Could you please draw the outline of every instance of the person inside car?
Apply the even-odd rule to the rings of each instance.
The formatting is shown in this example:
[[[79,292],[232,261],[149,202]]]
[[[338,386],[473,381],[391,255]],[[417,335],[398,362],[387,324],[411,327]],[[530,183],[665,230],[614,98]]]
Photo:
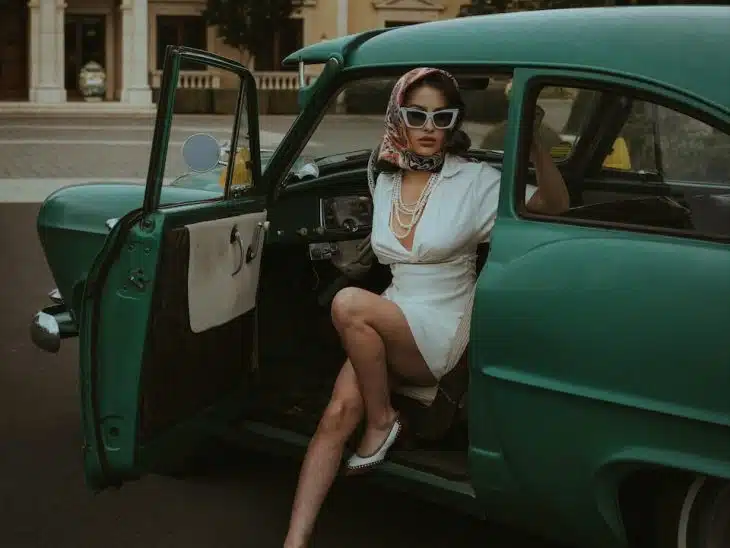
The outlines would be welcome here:
[[[385,134],[380,146],[377,167],[380,172],[373,193],[372,249],[380,262],[391,266],[392,282],[381,296],[353,286],[338,291],[332,303],[331,316],[348,357],[337,378],[332,395],[309,446],[300,473],[285,548],[301,548],[307,544],[322,503],[340,467],[345,444],[363,418],[367,423],[357,449],[345,464],[345,474],[362,473],[381,463],[403,430],[402,419],[390,403],[391,379],[422,386],[433,386],[454,366],[466,345],[466,334],[456,332],[463,316],[470,313],[476,278],[475,261],[477,245],[488,239],[496,217],[501,172],[484,162],[471,161],[465,156],[471,145],[469,137],[460,129],[464,118],[464,106],[457,82],[448,72],[433,68],[417,68],[403,75],[393,88],[385,119]],[[530,155],[537,172],[537,186],[528,185],[526,198],[528,210],[550,214],[561,213],[569,206],[568,190],[548,152],[538,143],[533,143]]]

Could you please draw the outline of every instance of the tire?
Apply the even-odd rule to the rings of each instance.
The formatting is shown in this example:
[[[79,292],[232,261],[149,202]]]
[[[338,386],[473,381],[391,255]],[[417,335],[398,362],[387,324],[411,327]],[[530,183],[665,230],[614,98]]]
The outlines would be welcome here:
[[[654,529],[655,548],[730,548],[730,481],[704,476],[695,476],[675,478],[666,482],[656,498],[654,508],[655,512]]]

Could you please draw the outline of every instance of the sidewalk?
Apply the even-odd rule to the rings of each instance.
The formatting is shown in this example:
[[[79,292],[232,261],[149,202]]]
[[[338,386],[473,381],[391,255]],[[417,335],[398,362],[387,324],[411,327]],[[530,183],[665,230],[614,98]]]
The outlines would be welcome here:
[[[12,102],[0,101],[0,117],[20,116],[24,117],[40,115],[44,116],[105,117],[111,116],[136,117],[153,117],[156,112],[156,104],[141,106],[115,102],[87,102],[77,101],[55,104],[41,104],[26,102]]]

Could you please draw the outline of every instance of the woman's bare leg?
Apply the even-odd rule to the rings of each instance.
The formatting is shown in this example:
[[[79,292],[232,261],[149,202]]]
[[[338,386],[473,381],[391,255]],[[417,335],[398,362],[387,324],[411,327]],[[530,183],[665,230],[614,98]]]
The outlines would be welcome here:
[[[356,428],[363,416],[363,404],[354,370],[349,360],[343,366],[336,381],[330,401],[311,440],[301,469],[290,521],[289,530],[283,548],[302,548],[306,546],[311,535],[316,518],[340,466],[343,450],[348,439]]]
[[[389,375],[385,360],[386,353],[394,374],[415,384],[432,385],[436,382],[419,352],[407,322],[399,307],[378,295],[355,288],[345,288],[337,294],[332,305],[333,321],[342,339],[349,358],[339,373],[332,396],[308,448],[301,470],[284,548],[302,548],[307,545],[317,516],[339,468],[345,445],[368,408],[368,425],[358,450],[359,454],[369,454],[382,444],[395,417],[395,412],[390,403]]]
[[[436,380],[428,368],[418,349],[407,321],[401,310],[397,305],[378,295],[359,288],[348,287],[337,293],[332,305],[333,323],[338,331],[357,378],[364,404],[367,425],[357,453],[364,456],[374,453],[386,439],[396,417],[396,412],[392,407],[390,399],[389,370],[410,382],[427,386],[435,384]]]

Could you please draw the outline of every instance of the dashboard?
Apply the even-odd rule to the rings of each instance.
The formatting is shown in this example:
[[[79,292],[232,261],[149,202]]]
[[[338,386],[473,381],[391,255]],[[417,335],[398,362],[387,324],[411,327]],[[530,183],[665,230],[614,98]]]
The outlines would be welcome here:
[[[364,164],[364,166],[342,172],[327,173],[316,179],[291,184],[287,186],[269,212],[270,229],[267,233],[267,242],[272,244],[321,243],[363,239],[370,233],[372,225],[373,206],[368,187]]]
[[[370,231],[372,227],[373,205],[370,196],[349,195],[320,198],[319,202],[320,218],[320,225],[327,233],[347,232],[356,233],[362,230]]]

